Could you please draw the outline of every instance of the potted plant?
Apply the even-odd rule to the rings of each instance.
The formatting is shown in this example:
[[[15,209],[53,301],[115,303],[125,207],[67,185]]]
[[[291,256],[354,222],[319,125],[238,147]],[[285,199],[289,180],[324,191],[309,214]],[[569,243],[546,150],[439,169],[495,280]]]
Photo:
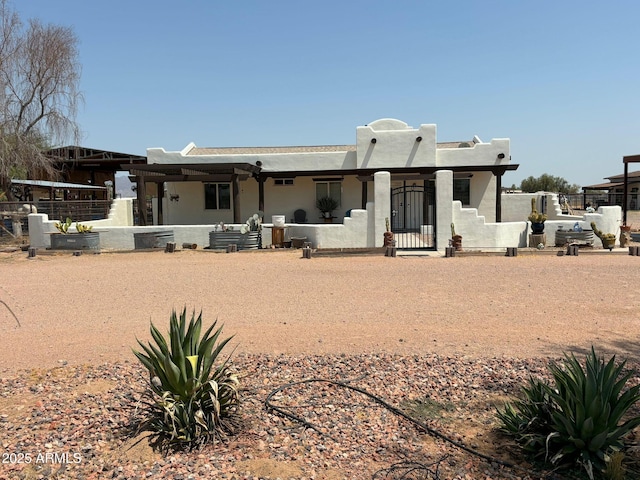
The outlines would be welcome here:
[[[386,216],[385,221],[386,230],[383,235],[384,237],[383,247],[393,246],[393,242],[394,236],[393,232],[391,232],[390,227],[390,222],[388,216],[387,218]]]
[[[337,209],[339,205],[337,200],[329,196],[325,196],[318,199],[316,203],[316,207],[320,210],[325,221],[331,221],[333,217],[332,212]]]
[[[620,228],[621,232],[620,233],[619,241],[620,245],[621,248],[625,248],[631,240],[631,225],[621,225]]]
[[[591,222],[591,226],[593,230],[595,235],[601,240],[603,248],[609,249],[610,251],[615,247],[616,238],[615,234],[609,233],[603,233],[601,230],[597,229],[595,222]]]
[[[99,232],[92,232],[93,227],[75,222],[75,231],[70,230],[73,223],[72,219],[67,217],[65,221],[61,221],[54,224],[58,232],[51,234],[51,249],[76,250],[98,250],[100,247],[99,236]]]
[[[230,245],[237,245],[237,250],[254,249],[261,249],[262,212],[258,212],[247,219],[245,223],[241,225],[239,229],[235,230],[232,226],[226,225],[222,222],[216,225],[215,230],[210,232],[209,236],[210,240],[209,248],[214,249],[222,249],[226,248]]]
[[[531,212],[528,217],[528,221],[531,222],[532,234],[542,234],[544,231],[544,223],[547,219],[547,215],[543,213],[539,213],[536,208],[536,199],[532,197],[531,202]]]
[[[454,223],[451,223],[451,233],[452,237],[450,242],[452,247],[454,247],[456,251],[461,251],[462,249],[462,238],[464,238],[460,235],[456,234]]]

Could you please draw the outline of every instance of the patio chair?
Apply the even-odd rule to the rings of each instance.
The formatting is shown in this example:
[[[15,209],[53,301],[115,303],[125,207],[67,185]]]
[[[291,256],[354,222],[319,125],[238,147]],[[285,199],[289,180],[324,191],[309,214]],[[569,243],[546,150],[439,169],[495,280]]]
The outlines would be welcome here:
[[[302,209],[297,209],[294,213],[294,223],[306,223],[307,221],[306,211]]]

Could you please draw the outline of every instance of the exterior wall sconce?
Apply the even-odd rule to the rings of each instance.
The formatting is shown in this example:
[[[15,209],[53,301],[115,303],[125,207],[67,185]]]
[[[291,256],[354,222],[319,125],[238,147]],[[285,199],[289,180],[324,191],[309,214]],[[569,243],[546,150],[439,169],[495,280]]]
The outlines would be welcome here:
[[[420,142],[422,141],[422,137],[421,136],[417,136],[419,137],[416,137],[416,142]]]
[[[503,159],[505,158],[505,154],[504,153],[500,153],[499,155],[498,153],[498,159]]]
[[[372,144],[374,144],[378,141],[377,140],[376,138],[372,138],[371,141]]]
[[[178,202],[180,197],[180,196],[176,194],[177,195],[170,195],[170,201],[174,201]]]

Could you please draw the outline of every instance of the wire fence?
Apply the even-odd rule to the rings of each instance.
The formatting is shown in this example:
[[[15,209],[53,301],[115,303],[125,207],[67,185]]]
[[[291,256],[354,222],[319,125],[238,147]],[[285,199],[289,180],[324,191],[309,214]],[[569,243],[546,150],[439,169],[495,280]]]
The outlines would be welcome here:
[[[585,193],[583,194],[564,194],[563,196],[566,200],[568,205],[571,209],[584,210],[588,207],[592,207],[596,209],[601,206],[614,206],[616,205],[623,206],[623,193]],[[627,195],[627,208],[630,210],[636,210],[640,209],[640,196],[636,193]],[[562,198],[560,200],[560,204],[563,205]]]
[[[50,220],[64,220],[69,217],[75,222],[84,222],[103,219],[107,218],[109,212],[111,207],[111,201],[107,200],[78,200],[58,201],[41,200],[28,202],[22,201],[4,202],[0,202],[0,219],[5,230],[1,229],[0,235],[8,232],[13,233],[13,221],[19,221],[22,227],[22,233],[28,233],[28,221],[27,216],[31,213],[47,214]]]

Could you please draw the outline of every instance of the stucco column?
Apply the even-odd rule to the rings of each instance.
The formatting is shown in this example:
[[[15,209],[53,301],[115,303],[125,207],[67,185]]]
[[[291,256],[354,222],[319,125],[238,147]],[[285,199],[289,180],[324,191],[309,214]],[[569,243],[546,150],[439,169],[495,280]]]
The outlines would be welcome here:
[[[444,251],[449,244],[449,240],[451,237],[451,224],[453,221],[453,210],[452,206],[453,198],[453,172],[449,170],[440,170],[435,173],[436,193],[436,247],[438,251]]]
[[[391,188],[390,173],[385,171],[381,171],[374,174],[374,231],[374,243],[376,247],[382,247],[384,242],[384,233],[386,230],[385,219],[391,216]]]
[[[29,214],[28,217],[29,239],[31,247],[40,248],[49,248],[51,244],[50,237],[45,229],[45,222],[48,221],[48,215],[44,214]]]

